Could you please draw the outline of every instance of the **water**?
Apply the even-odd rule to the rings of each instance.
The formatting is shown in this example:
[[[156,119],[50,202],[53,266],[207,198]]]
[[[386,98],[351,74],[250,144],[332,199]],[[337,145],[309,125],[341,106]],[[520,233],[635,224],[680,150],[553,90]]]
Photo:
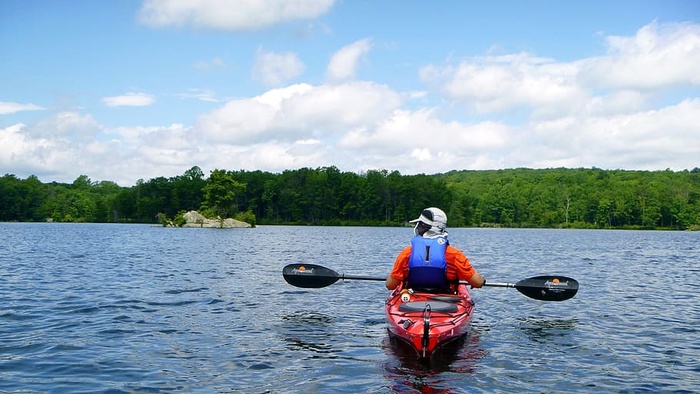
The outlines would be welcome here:
[[[384,277],[389,271],[395,254],[410,241],[411,228],[263,227],[252,229],[176,229],[138,225],[0,223],[0,392],[291,393],[331,392],[366,393],[655,392],[699,392],[700,383],[700,295],[700,233],[611,231],[470,229],[450,229],[452,243],[466,251],[472,262],[490,282],[511,282],[541,274],[559,274],[577,278],[582,286],[575,298],[560,303],[530,300],[513,289],[485,288],[472,291],[477,307],[469,335],[462,344],[428,367],[417,362],[388,339],[382,307],[387,292],[380,281],[344,281],[322,289],[297,289],[284,283],[280,269],[287,263],[316,263],[350,274]]]

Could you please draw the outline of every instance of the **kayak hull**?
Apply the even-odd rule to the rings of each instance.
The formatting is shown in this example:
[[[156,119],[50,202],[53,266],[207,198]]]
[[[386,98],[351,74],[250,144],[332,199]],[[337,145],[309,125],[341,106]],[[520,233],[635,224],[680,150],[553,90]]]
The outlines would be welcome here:
[[[418,357],[422,359],[429,359],[437,351],[455,340],[463,338],[468,331],[470,321],[473,313],[474,303],[465,285],[460,285],[457,294],[438,294],[419,292],[413,292],[399,288],[392,291],[387,299],[385,309],[387,325],[390,336],[400,339],[416,351]]]

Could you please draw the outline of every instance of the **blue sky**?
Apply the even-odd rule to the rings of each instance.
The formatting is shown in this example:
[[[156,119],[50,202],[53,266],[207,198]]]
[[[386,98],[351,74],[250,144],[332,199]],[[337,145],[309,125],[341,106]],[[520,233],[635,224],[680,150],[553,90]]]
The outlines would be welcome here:
[[[37,175],[41,181],[71,182],[81,175],[131,186],[139,179],[178,176],[197,165],[207,174],[213,169],[280,171],[305,167],[337,166],[341,171],[396,170],[404,174],[507,168],[596,167],[605,169],[682,170],[700,166],[700,2],[693,0],[580,1],[483,1],[243,0],[131,0],[109,1],[75,0],[8,0],[0,2],[0,174]]]

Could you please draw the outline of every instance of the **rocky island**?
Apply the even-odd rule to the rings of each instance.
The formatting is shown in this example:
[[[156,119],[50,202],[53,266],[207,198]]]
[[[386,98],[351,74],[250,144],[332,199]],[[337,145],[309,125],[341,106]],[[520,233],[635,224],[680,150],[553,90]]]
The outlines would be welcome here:
[[[252,228],[253,226],[249,223],[230,218],[220,219],[222,218],[208,219],[196,211],[189,211],[182,215],[186,222],[181,227],[195,228]]]

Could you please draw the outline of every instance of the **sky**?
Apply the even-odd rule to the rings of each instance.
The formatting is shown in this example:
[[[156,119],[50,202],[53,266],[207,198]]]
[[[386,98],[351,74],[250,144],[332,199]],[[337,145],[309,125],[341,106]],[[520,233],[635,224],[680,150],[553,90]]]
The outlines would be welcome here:
[[[178,176],[197,165],[206,175],[217,169],[273,172],[334,166],[343,172],[398,171],[403,175],[514,168],[585,168],[682,171],[700,167],[700,0],[508,0],[504,1],[340,0],[0,0],[0,175],[36,176],[43,182],[71,183],[80,176],[132,187],[139,180]]]

